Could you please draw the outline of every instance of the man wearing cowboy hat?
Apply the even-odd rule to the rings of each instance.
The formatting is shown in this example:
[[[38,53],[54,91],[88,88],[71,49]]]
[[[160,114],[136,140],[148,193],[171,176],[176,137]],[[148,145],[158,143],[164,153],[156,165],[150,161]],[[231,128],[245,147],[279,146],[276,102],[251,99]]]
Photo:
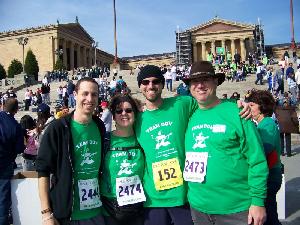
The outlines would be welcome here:
[[[185,143],[186,158],[183,174],[185,181],[188,181],[188,200],[190,204],[193,221],[195,225],[209,225],[213,224],[232,225],[252,224],[257,225],[262,225],[266,216],[264,205],[264,201],[266,196],[266,185],[268,170],[262,144],[257,131],[253,123],[249,120],[242,119],[239,115],[239,110],[235,102],[227,101],[222,101],[217,97],[216,92],[217,86],[222,84],[225,79],[225,74],[221,73],[215,73],[214,69],[211,63],[207,61],[201,61],[193,64],[191,70],[190,75],[183,80],[188,84],[192,95],[198,103],[198,108],[190,118],[188,126],[186,130]]]

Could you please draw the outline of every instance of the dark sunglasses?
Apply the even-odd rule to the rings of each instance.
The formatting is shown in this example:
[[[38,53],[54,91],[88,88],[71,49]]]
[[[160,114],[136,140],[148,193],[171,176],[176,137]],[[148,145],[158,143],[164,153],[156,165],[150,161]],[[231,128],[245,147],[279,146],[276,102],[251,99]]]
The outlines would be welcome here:
[[[132,113],[133,111],[133,109],[131,108],[127,108],[125,109],[118,109],[114,112],[117,114],[122,114],[124,110],[125,112],[126,113]]]
[[[150,84],[151,81],[153,85],[156,85],[161,83],[162,81],[159,79],[153,79],[155,80],[150,81],[152,80],[142,80],[141,83],[142,84],[146,86]]]

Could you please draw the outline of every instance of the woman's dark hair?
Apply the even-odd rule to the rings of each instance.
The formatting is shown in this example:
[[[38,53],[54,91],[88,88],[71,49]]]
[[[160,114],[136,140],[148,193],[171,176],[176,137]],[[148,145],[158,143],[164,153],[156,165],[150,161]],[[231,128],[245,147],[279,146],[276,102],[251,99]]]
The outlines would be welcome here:
[[[121,95],[117,95],[112,98],[109,106],[109,110],[110,110],[114,118],[115,114],[115,112],[118,106],[122,103],[127,102],[131,104],[135,117],[136,116],[139,109],[138,105],[136,101],[137,100],[133,98],[129,95],[119,94]]]
[[[274,98],[270,92],[265,90],[252,90],[250,95],[247,99],[248,102],[252,102],[257,104],[259,105],[259,109],[264,116],[268,116],[271,117],[275,109],[276,103]]]
[[[35,128],[36,127],[36,123],[34,119],[29,115],[24,115],[20,120],[20,124],[22,128],[26,130],[26,129],[31,130]]]
[[[48,118],[52,117],[51,116],[50,112],[46,111],[48,112],[38,112],[37,115],[38,115],[37,122],[37,133],[40,134],[43,130],[45,127],[46,121],[47,123]]]

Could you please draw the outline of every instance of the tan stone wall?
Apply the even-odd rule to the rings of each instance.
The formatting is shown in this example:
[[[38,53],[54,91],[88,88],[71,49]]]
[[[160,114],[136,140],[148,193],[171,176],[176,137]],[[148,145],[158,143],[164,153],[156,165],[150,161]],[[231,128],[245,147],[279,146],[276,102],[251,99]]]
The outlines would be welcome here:
[[[22,45],[19,45],[18,38],[22,36],[28,37],[28,42],[24,49],[24,59],[26,58],[27,52],[30,48],[35,55],[39,65],[40,71],[45,71],[52,67],[52,42],[50,37],[56,35],[54,31],[45,31],[43,32],[36,33],[21,35],[11,36],[9,37],[1,38],[0,43],[0,62],[4,67],[7,70],[12,60],[15,59],[20,60],[18,61],[23,62],[22,49]]]
[[[274,58],[279,59],[281,59],[282,58],[285,51],[288,51],[290,56],[291,57],[292,57],[292,53],[289,48],[289,46],[285,46],[287,47],[281,47],[279,48],[273,47],[272,50]],[[297,55],[299,58],[300,54],[300,48],[298,48],[297,51]]]
[[[172,58],[153,59],[146,59],[142,60],[130,61],[128,63],[129,67],[134,68],[135,68],[139,65],[147,65],[147,64],[159,66],[168,65],[173,64],[175,62],[175,58],[172,57]]]

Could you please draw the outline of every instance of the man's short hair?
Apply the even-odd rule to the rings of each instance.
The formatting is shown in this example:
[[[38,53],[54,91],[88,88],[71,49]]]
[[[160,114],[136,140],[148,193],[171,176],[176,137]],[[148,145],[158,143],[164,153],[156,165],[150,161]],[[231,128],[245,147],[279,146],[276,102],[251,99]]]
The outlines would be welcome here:
[[[4,111],[8,112],[12,114],[15,114],[18,110],[18,100],[15,98],[9,98],[5,101],[4,110]]]
[[[95,79],[89,77],[85,77],[81,79],[76,83],[75,88],[76,89],[74,89],[77,94],[80,87],[80,84],[83,82],[89,82],[93,83],[97,85],[97,89],[99,93],[99,85],[96,81]]]

